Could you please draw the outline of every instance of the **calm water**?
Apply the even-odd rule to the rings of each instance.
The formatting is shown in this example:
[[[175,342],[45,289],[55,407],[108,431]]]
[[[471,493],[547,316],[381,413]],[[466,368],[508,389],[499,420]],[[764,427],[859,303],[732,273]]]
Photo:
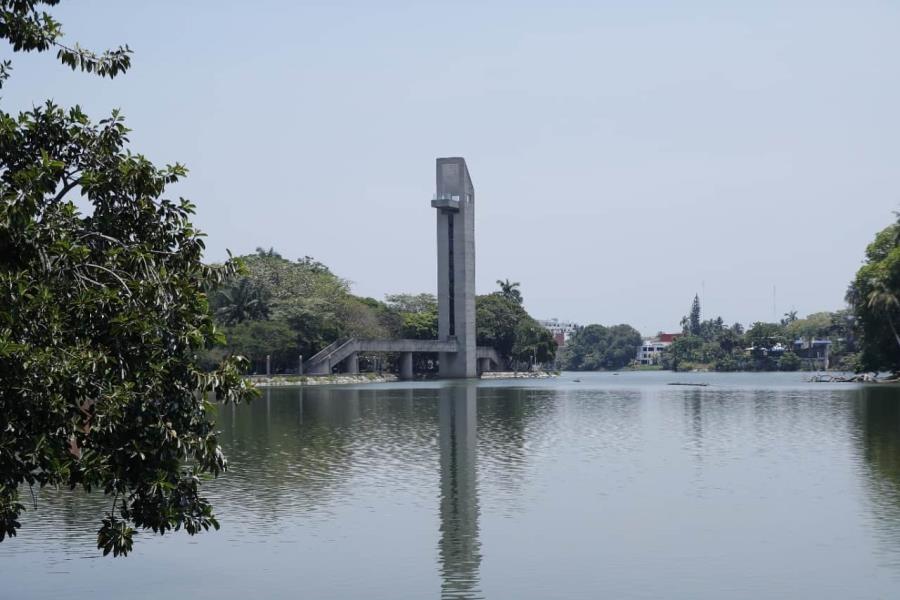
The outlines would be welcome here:
[[[224,409],[219,420],[232,470],[207,486],[223,526],[219,532],[199,535],[139,536],[134,554],[125,559],[101,558],[95,547],[95,530],[110,501],[100,496],[43,492],[38,511],[27,513],[19,537],[0,544],[0,598],[156,598],[511,598],[900,598],[900,388],[803,383],[803,374],[565,374],[557,380],[528,382],[441,383],[308,389],[274,388],[251,406]],[[710,383],[708,387],[667,386],[675,380]]]

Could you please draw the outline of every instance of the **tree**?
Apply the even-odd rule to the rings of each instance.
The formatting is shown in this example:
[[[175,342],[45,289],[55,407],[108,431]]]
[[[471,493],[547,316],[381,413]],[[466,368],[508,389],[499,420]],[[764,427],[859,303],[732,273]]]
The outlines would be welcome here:
[[[234,353],[247,357],[256,372],[264,372],[266,357],[271,357],[273,367],[276,372],[296,366],[298,361],[297,340],[296,333],[283,321],[248,320],[225,329],[229,349]]]
[[[864,264],[858,271],[847,293],[847,298],[859,326],[859,345],[860,351],[858,368],[871,371],[885,370],[900,371],[900,336],[897,331],[900,326],[900,216],[898,221],[877,234],[874,241],[867,247]]]
[[[892,290],[883,282],[876,282],[870,291],[867,295],[867,305],[869,309],[883,316],[887,322],[896,342],[900,347],[900,336],[894,321],[893,315],[900,306],[900,301],[896,292]]]
[[[505,359],[511,359],[513,355],[513,350],[516,340],[516,331],[520,321],[527,315],[518,303],[499,292],[476,297],[476,328],[478,345],[491,346]]]
[[[503,280],[497,280],[496,282],[500,287],[500,293],[503,297],[521,305],[523,301],[522,295],[520,291],[520,282],[512,282],[507,279]]]
[[[267,250],[261,246],[257,246],[255,250],[257,256],[263,258],[282,258],[282,255],[276,251],[275,251],[274,247],[271,247]]]
[[[557,344],[551,332],[532,319],[521,319],[517,326],[515,333],[515,340],[512,351],[512,359],[519,364],[542,364],[554,361],[557,348]]]
[[[689,326],[689,332],[693,335],[701,335],[701,313],[699,296],[695,294],[690,311],[688,324]]]
[[[500,292],[476,297],[476,327],[478,344],[492,347],[506,360],[518,364],[530,364],[534,359],[539,363],[551,361],[556,354],[556,343],[549,331],[539,325],[516,300]]]
[[[223,287],[217,294],[213,303],[215,314],[224,325],[232,325],[241,323],[247,320],[258,320],[268,318],[270,309],[268,303],[268,292],[252,280],[246,277],[242,277],[233,285]]]
[[[402,313],[401,337],[409,339],[434,340],[438,338],[438,316],[436,311],[431,312],[412,312]]]
[[[619,369],[630,363],[635,357],[636,352],[642,341],[640,333],[629,325],[618,325],[607,327],[596,323],[577,329],[567,345],[563,354],[563,367],[568,370],[584,370]]]
[[[63,34],[61,26],[53,17],[38,7],[59,5],[59,0],[0,0],[0,38],[7,40],[16,52],[42,52],[55,48],[60,62],[74,70],[78,69],[104,77],[113,78],[117,75],[126,71],[131,65],[131,50],[127,45],[98,54],[75,45],[70,47],[60,43]],[[10,60],[4,60],[0,65],[0,87],[9,76],[12,65]]]
[[[798,314],[796,310],[792,310],[784,314],[784,316],[781,320],[781,325],[784,326],[788,325],[798,320]]]
[[[801,365],[801,360],[796,354],[790,351],[786,351],[778,360],[778,369],[782,371],[795,371],[799,369]]]
[[[415,294],[398,294],[386,295],[385,300],[388,306],[401,313],[419,313],[430,312],[437,313],[437,297],[433,294],[425,293]]]
[[[135,527],[161,533],[184,528],[190,535],[218,525],[209,502],[201,495],[200,480],[206,474],[217,475],[226,468],[211,415],[214,400],[239,403],[255,393],[240,372],[246,361],[231,356],[206,373],[197,362],[202,349],[223,340],[210,315],[207,293],[239,268],[233,260],[215,268],[202,264],[203,236],[189,222],[195,208],[187,201],[165,199],[165,189],[187,173],[181,164],[159,168],[128,149],[127,131],[118,112],[95,125],[78,106],[67,111],[49,102],[16,117],[0,111],[0,539],[16,535],[24,507],[18,498],[21,486],[62,486],[102,491],[113,499],[97,535],[103,554],[124,555],[131,551]],[[99,55],[60,44],[61,26],[36,8],[57,1],[0,1],[0,35],[19,51],[58,49],[63,64],[111,77],[129,66],[128,47]],[[72,198],[77,191],[90,206],[89,214],[80,214]],[[10,64],[5,62],[0,79],[7,78]]]

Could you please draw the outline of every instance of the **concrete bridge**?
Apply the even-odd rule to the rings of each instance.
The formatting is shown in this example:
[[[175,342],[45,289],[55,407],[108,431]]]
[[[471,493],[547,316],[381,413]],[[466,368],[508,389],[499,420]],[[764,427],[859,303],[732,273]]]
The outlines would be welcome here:
[[[458,353],[458,342],[454,340],[431,340],[401,339],[387,340],[350,338],[334,342],[306,361],[304,365],[304,372],[313,375],[331,374],[336,367],[346,373],[355,374],[359,372],[358,354],[363,353],[400,353],[399,368],[400,379],[413,379],[413,353],[436,353],[440,356]],[[492,347],[476,347],[476,353],[478,373],[500,369],[502,365],[500,357]]]
[[[420,352],[437,353],[439,373],[443,378],[470,378],[503,365],[494,348],[476,346],[475,277],[475,243],[474,226],[475,192],[465,160],[460,156],[436,159],[436,193],[430,204],[436,211],[437,261],[438,340],[369,340],[353,338],[334,342],[306,361],[305,373],[314,374],[330,374],[336,366],[349,373],[358,373],[358,353],[363,352],[400,353],[400,377],[406,379],[413,378],[413,353]]]

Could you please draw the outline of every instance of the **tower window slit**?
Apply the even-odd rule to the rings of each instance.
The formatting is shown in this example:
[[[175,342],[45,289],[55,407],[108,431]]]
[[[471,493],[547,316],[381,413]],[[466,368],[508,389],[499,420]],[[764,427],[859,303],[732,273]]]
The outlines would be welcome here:
[[[448,304],[449,310],[449,335],[455,336],[455,284],[454,261],[454,217],[452,213],[448,215],[448,247],[449,267],[448,272],[449,282],[449,300]]]

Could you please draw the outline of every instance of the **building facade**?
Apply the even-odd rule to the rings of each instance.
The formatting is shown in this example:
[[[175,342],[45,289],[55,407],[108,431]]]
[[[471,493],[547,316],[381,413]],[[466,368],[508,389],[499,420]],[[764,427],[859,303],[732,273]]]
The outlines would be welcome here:
[[[575,322],[561,321],[555,318],[550,319],[537,320],[540,325],[551,332],[557,344],[558,348],[564,347],[576,330],[578,326]]]
[[[674,333],[661,333],[654,338],[644,340],[641,346],[638,347],[635,360],[639,365],[654,365],[659,364],[662,353],[682,334]]]
[[[456,341],[459,350],[439,354],[439,371],[442,378],[471,378],[477,376],[476,356],[475,271],[474,189],[465,160],[461,157],[437,158],[436,165],[436,192],[431,204],[436,210],[438,275],[437,288],[439,341]]]

